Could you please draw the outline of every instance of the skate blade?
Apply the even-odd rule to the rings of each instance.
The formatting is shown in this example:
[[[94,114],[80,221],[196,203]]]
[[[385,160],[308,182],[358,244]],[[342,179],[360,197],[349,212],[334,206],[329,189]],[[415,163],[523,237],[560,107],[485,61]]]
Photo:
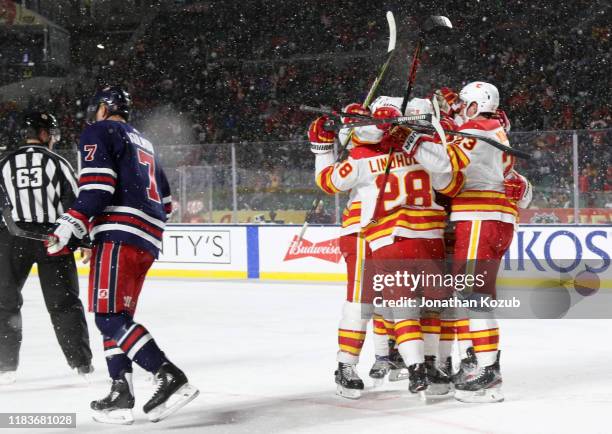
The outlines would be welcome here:
[[[373,388],[377,388],[383,386],[385,382],[385,378],[384,377],[382,378],[372,378],[372,386]]]
[[[492,388],[484,389],[477,391],[473,391],[455,390],[455,399],[461,402],[470,403],[490,403],[501,402],[505,399],[500,387],[496,387]]]
[[[428,396],[444,396],[449,394],[451,389],[450,384],[430,384],[427,389],[426,392]]]
[[[186,384],[169,397],[167,401],[150,411],[147,415],[150,421],[156,423],[166,418],[177,411],[196,398],[199,394],[199,390],[189,384]]]
[[[358,389],[347,389],[340,385],[337,385],[336,393],[337,395],[347,399],[358,399],[361,397],[362,391]]]
[[[17,376],[4,374],[5,375],[0,375],[0,386],[7,386],[16,383],[16,377]]]
[[[400,381],[407,380],[409,376],[408,374],[408,370],[404,368],[405,369],[401,369],[391,370],[388,377],[390,382],[395,382]]]
[[[99,423],[112,424],[125,425],[129,425],[133,424],[134,420],[133,414],[131,409],[117,409],[119,410],[103,411],[94,411],[94,414],[92,416],[93,420]]]
[[[78,374],[78,375],[85,384],[92,384],[93,380],[93,378],[91,374]]]

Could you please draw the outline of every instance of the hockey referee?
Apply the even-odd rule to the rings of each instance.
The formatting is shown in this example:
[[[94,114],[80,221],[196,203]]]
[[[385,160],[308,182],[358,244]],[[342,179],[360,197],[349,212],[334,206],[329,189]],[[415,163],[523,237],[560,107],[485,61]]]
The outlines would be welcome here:
[[[43,242],[11,236],[4,222],[0,220],[0,384],[9,384],[15,382],[22,339],[22,323],[20,311],[23,301],[21,291],[34,263],[38,265],[38,272],[46,307],[49,313],[57,339],[70,367],[85,377],[94,370],[91,365],[92,356],[83,306],[79,298],[78,278],[74,255],[48,256]],[[12,217],[22,229],[44,233],[48,232],[61,214],[72,205],[77,193],[77,186],[74,171],[65,159],[51,151],[53,144],[60,140],[57,121],[52,114],[41,112],[34,112],[24,115],[23,128],[25,143],[12,152],[6,153],[0,161],[0,183],[12,206]]]

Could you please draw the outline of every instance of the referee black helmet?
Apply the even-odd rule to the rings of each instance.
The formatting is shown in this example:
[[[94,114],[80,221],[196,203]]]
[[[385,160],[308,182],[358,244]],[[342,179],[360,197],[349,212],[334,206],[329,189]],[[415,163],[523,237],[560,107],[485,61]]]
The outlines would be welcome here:
[[[48,112],[31,111],[24,114],[22,124],[22,129],[25,140],[30,139],[40,140],[40,131],[46,131],[49,137],[47,141],[51,139],[51,137],[60,135],[59,125],[55,116]]]

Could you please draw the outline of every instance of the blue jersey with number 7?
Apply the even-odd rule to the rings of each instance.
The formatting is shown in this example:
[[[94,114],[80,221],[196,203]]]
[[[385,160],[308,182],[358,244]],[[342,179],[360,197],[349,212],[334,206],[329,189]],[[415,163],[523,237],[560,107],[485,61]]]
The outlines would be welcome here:
[[[166,221],[172,209],[172,205],[169,184],[156,156],[151,142],[129,124],[110,120],[105,120],[88,126],[81,135],[79,147],[81,168],[79,176],[79,185],[78,196],[73,208],[91,219],[90,235],[94,243],[113,242],[129,244],[142,248],[157,257],[162,244],[162,235]]]

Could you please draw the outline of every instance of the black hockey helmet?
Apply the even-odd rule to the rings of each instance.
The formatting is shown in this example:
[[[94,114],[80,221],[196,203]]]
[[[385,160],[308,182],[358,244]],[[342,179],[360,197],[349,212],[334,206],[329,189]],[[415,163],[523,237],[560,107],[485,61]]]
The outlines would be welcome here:
[[[59,124],[55,116],[48,112],[31,111],[24,114],[22,122],[22,131],[25,139],[37,139],[41,130],[45,130],[51,136],[60,136]]]
[[[87,123],[91,124],[95,122],[95,116],[101,103],[107,106],[109,112],[109,116],[118,115],[122,117],[128,122],[129,119],[132,101],[128,92],[118,86],[107,86],[97,92],[92,99],[91,99],[87,109]]]

